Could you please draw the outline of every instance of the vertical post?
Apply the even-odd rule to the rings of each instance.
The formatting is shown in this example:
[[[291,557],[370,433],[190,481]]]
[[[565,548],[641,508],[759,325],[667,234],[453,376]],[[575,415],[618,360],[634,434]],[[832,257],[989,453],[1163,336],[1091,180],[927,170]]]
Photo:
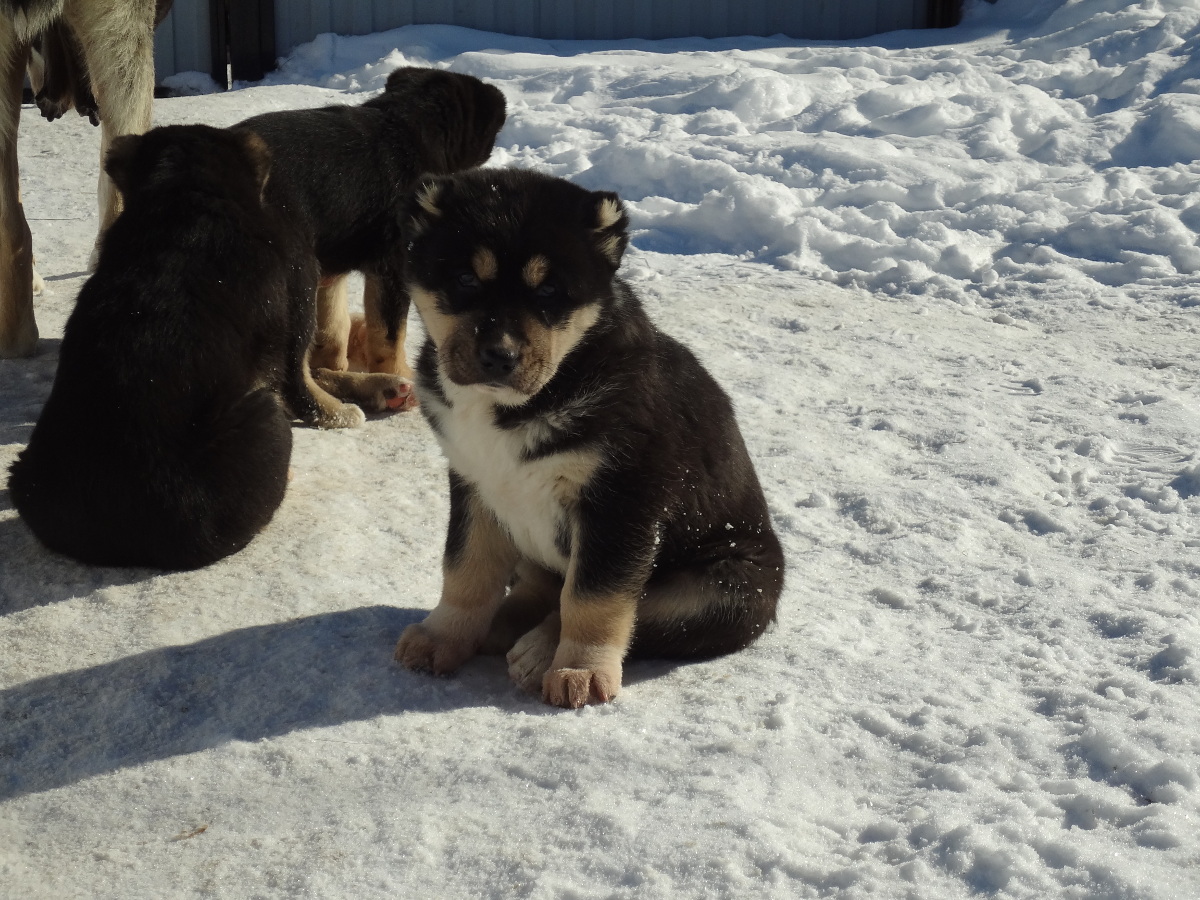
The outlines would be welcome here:
[[[209,0],[212,49],[212,74],[215,81],[229,89],[235,80],[246,81],[258,81],[275,66],[274,11],[274,0]]]

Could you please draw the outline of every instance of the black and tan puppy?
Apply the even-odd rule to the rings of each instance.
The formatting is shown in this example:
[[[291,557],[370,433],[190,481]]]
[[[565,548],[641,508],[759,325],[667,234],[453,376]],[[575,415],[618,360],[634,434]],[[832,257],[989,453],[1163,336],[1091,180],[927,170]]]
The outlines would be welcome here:
[[[252,131],[264,139],[273,154],[272,174],[266,198],[308,228],[321,272],[317,334],[311,359],[314,368],[346,370],[351,320],[346,308],[345,280],[351,270],[364,273],[365,357],[369,371],[412,377],[404,352],[409,299],[403,288],[403,261],[406,239],[400,211],[418,176],[424,173],[448,174],[486,161],[506,115],[502,92],[472,76],[427,68],[400,68],[390,74],[383,93],[357,106],[334,105],[316,109],[265,113],[242,122],[234,129]]]
[[[478,170],[422,182],[413,207],[407,283],[429,335],[417,365],[423,408],[450,462],[450,513],[441,601],[423,622],[404,631],[395,658],[410,668],[447,674],[478,651],[508,653],[509,675],[553,704],[570,707],[611,699],[620,689],[625,655],[706,658],[746,647],[773,621],[783,581],[783,559],[761,488],[736,423],[729,399],[689,350],[654,327],[632,289],[616,275],[627,240],[627,218],[619,198],[528,171]]]
[[[316,423],[320,415],[302,364],[313,331],[316,265],[302,266],[304,233],[262,199],[270,163],[267,149],[259,138],[197,125],[168,127],[115,140],[105,167],[124,197],[124,210],[103,237],[96,273],[84,284],[64,331],[55,382],[28,444],[11,468],[9,487],[14,505],[37,536],[50,548],[88,563],[184,569],[201,566],[240,549],[267,524],[284,496],[291,446],[292,414]]]

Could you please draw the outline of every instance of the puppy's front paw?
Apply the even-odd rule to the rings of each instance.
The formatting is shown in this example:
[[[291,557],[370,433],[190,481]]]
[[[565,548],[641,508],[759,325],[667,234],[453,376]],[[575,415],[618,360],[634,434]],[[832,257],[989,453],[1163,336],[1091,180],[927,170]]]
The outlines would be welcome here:
[[[621,671],[619,667],[615,671],[600,668],[584,669],[560,668],[548,670],[543,679],[543,698],[547,703],[564,708],[579,708],[591,702],[604,703],[616,696],[621,687]]]
[[[410,670],[431,672],[436,675],[448,675],[455,671],[474,654],[474,648],[466,642],[451,640],[441,636],[422,623],[408,626],[402,634],[394,650],[394,659]]]

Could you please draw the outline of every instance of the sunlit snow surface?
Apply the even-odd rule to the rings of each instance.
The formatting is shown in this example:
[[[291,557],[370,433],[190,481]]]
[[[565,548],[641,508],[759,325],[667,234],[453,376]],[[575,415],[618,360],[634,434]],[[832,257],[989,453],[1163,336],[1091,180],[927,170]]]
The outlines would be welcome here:
[[[478,659],[449,681],[399,671],[389,662],[396,635],[436,603],[447,507],[444,464],[419,414],[380,417],[351,432],[296,431],[295,478],[272,526],[243,552],[199,573],[87,569],[43,551],[0,493],[0,897],[881,897],[1200,897],[1200,387],[1200,295],[1192,288],[1200,263],[1200,7],[1190,2],[968,2],[964,24],[954,30],[892,33],[849,45],[758,39],[550,43],[427,25],[359,38],[322,37],[297,51],[262,85],[156,101],[155,122],[228,124],[262,111],[365,99],[400,64],[436,65],[481,76],[505,91],[511,112],[491,164],[527,166],[621,193],[631,208],[634,240],[623,267],[662,327],[692,346],[733,396],[791,566],[777,626],[748,652],[700,665],[633,664],[616,703],[571,713],[551,710],[509,684],[499,659]],[[27,107],[21,126],[22,193],[47,291],[37,302],[43,352],[33,360],[0,362],[0,468],[22,449],[53,379],[59,338],[94,239],[98,132],[76,117],[48,125]],[[205,77],[174,78],[177,87],[204,92]]]

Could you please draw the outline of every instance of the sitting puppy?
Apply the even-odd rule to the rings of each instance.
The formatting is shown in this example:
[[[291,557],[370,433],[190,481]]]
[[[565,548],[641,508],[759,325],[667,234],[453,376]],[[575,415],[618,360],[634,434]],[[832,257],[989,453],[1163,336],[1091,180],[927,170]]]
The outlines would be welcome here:
[[[627,218],[619,197],[527,171],[478,170],[422,182],[414,198],[407,286],[429,333],[417,365],[421,405],[450,463],[450,511],[441,601],[422,623],[408,627],[396,646],[395,658],[411,669],[449,673],[478,651],[508,652],[509,675],[553,704],[572,708],[617,695],[625,654],[702,659],[746,647],[773,621],[783,581],[783,559],[763,495],[728,398],[688,349],[655,328],[632,289],[615,274],[627,243]]]
[[[37,536],[50,548],[88,563],[182,569],[201,567],[241,548],[268,523],[284,496],[290,455],[292,416],[326,424],[303,363],[315,324],[316,263],[303,264],[305,233],[262,200],[269,169],[269,151],[258,137],[196,125],[167,127],[115,140],[105,168],[124,197],[124,210],[103,237],[96,273],[84,284],[64,331],[55,382],[28,444],[11,467],[9,487],[14,505]],[[395,400],[380,385],[366,400],[379,411]]]
[[[400,68],[390,74],[382,94],[358,106],[334,105],[316,109],[268,113],[246,120],[233,128],[261,135],[273,154],[272,174],[266,192],[268,202],[297,219],[309,232],[322,275],[318,296],[318,326],[310,364],[336,372],[348,368],[347,349],[352,326],[346,307],[346,274],[353,270],[364,273],[365,359],[368,371],[412,377],[404,352],[409,299],[403,288],[403,256],[407,242],[399,210],[421,173],[446,174],[480,164],[488,158],[505,117],[505,99],[498,89],[468,75],[427,68]]]

